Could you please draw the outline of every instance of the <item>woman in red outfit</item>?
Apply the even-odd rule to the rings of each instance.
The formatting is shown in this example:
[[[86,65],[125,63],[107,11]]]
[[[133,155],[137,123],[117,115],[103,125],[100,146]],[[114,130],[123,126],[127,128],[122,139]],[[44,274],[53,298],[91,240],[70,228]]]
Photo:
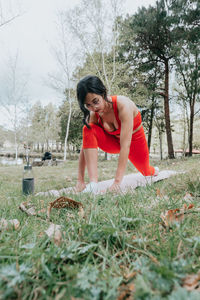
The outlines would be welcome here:
[[[97,189],[98,176],[97,171],[98,149],[99,148],[108,153],[119,154],[118,163],[114,181],[109,190],[114,191],[119,190],[125,171],[128,159],[129,159],[136,168],[140,172],[145,176],[157,175],[158,170],[149,165],[149,153],[141,118],[141,114],[135,104],[128,98],[124,96],[108,96],[105,86],[99,78],[95,76],[86,76],[77,84],[77,96],[80,108],[84,112],[83,142],[83,146],[80,153],[79,162],[78,179],[76,187],[77,191],[89,192]],[[87,165],[88,175],[90,180],[90,184],[86,186],[84,181],[85,169]]]

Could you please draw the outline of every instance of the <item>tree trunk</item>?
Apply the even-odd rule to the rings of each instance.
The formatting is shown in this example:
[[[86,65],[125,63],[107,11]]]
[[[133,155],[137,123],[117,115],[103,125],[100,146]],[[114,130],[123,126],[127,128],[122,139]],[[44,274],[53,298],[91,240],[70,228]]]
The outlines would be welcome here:
[[[160,150],[160,158],[162,161],[163,157],[162,146],[162,130],[159,130],[159,136]]]
[[[151,108],[150,120],[148,134],[148,147],[150,153],[151,142],[152,132],[153,124],[154,110],[154,105],[152,105]],[[154,102],[154,98],[153,96],[153,100]]]
[[[46,143],[46,150],[49,151],[49,140],[47,138]]]
[[[18,157],[18,150],[17,139],[17,135],[15,131],[15,159],[17,163]]]
[[[194,114],[194,103],[195,103],[192,99],[192,103],[190,107],[190,125],[189,140],[189,156],[192,156],[193,144],[193,130]]]
[[[72,109],[72,105],[70,97],[71,97],[70,93],[70,89],[68,89],[68,94],[69,108],[70,106],[68,120],[67,122],[66,133],[64,144],[64,161],[66,161],[67,147],[67,143],[69,132],[69,130],[71,118]],[[69,84],[68,85],[69,87]]]
[[[183,143],[182,141],[183,154],[185,157],[186,147],[186,125],[185,116],[184,114],[183,127]]]
[[[171,160],[172,159],[174,158],[174,154],[172,138],[170,120],[169,102],[169,61],[167,58],[165,61],[165,92],[164,99],[165,117],[165,121],[167,137],[168,151],[168,156]]]
[[[70,146],[68,143],[67,147],[68,151],[67,149],[69,155],[69,159],[71,159],[72,158]]]
[[[187,112],[187,108],[185,104],[183,107],[183,117],[184,115],[183,122],[183,137],[182,146],[183,152],[183,156],[185,156],[187,147],[186,138],[186,134],[187,136],[188,132],[187,128],[189,127],[188,122]]]

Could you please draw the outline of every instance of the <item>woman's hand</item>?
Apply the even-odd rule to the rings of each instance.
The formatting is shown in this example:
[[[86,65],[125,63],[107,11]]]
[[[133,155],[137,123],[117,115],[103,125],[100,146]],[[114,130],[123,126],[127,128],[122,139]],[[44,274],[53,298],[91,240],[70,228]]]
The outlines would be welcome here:
[[[121,191],[120,186],[120,184],[114,182],[108,189],[108,191],[113,192],[120,192]]]
[[[84,190],[86,186],[86,184],[85,183],[81,181],[77,181],[77,183],[75,187],[75,191],[78,192],[80,192]]]

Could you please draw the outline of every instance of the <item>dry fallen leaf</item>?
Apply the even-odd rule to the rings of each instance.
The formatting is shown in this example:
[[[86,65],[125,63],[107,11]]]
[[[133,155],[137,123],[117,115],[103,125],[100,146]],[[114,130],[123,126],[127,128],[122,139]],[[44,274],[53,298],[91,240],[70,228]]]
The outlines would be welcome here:
[[[1,219],[0,220],[0,230],[4,230],[13,229],[17,230],[19,228],[20,224],[20,222],[16,219],[7,220],[3,218]]]
[[[52,208],[58,208],[56,209],[67,208],[74,208],[72,209],[78,208],[79,210],[79,216],[83,217],[84,216],[84,212],[82,203],[74,200],[67,197],[62,196],[60,197],[54,201],[49,203],[49,205],[47,211],[47,217],[50,218],[50,215]]]
[[[71,182],[72,182],[72,179],[70,177],[66,176],[66,181]]]
[[[155,262],[154,263],[159,265],[159,260],[158,262],[157,258],[152,255],[149,255],[149,258],[153,261],[151,262]]]
[[[184,215],[183,213],[179,214],[177,212],[181,211],[178,209],[173,209],[175,210],[170,210],[164,213],[160,213],[162,214],[160,216],[165,226],[168,227],[172,225],[172,224],[176,222],[180,222],[184,219]]]
[[[196,274],[191,274],[186,276],[183,280],[183,287],[187,289],[189,291],[193,291],[191,290],[199,291],[200,293],[200,271]]]
[[[134,283],[129,283],[131,284],[122,284],[118,289],[119,293],[119,297],[118,295],[117,300],[123,300],[127,299],[125,300],[131,299],[129,300],[133,299],[133,293],[135,289]]]
[[[22,202],[19,207],[19,209],[20,209],[24,212],[28,214],[30,216],[36,216],[36,212],[34,207],[33,207],[31,203],[26,202]]]
[[[189,210],[195,207],[194,206],[193,204],[189,204],[187,207],[187,204],[184,204],[182,208],[179,209],[179,208],[169,210],[161,214],[160,216],[162,220],[164,225],[167,227],[169,227],[176,222],[182,222],[184,218],[184,214]]]
[[[44,236],[44,232],[40,232],[38,235],[39,238],[42,238]]]
[[[186,193],[183,199],[185,200],[183,201],[190,202],[194,200],[192,194],[188,192],[186,192]]]
[[[187,208],[187,209],[191,209],[194,208],[194,204],[190,204]]]
[[[158,189],[157,187],[156,192],[157,197],[161,197],[160,198],[164,196],[162,192],[161,192],[159,188]]]
[[[0,218],[0,230],[5,229],[3,230],[7,229],[8,225],[8,221],[6,219],[2,218],[1,220]]]
[[[131,272],[124,274],[124,278],[127,280],[129,280],[133,278],[137,275],[137,272],[135,271],[133,272]]]
[[[46,213],[46,209],[44,208],[42,208],[42,209],[38,211],[38,214],[42,213]]]
[[[139,272],[134,271],[130,271],[129,266],[127,266],[122,264],[121,263],[120,268],[122,271],[123,278],[124,278],[126,282],[130,281],[131,279],[135,277],[138,273]],[[124,253],[124,251],[120,251],[122,252],[120,255],[123,253]],[[115,256],[117,257],[116,254]]]
[[[84,218],[84,214],[85,214],[83,207],[81,207],[80,206],[79,211],[78,213],[79,217]]]
[[[60,245],[62,240],[61,225],[57,225],[52,223],[49,227],[45,232],[48,236],[48,237],[52,238],[53,237],[55,244],[59,246]]]
[[[19,228],[20,224],[20,222],[16,219],[11,219],[13,220],[9,220],[9,222],[12,226],[13,224],[14,229],[17,230]]]

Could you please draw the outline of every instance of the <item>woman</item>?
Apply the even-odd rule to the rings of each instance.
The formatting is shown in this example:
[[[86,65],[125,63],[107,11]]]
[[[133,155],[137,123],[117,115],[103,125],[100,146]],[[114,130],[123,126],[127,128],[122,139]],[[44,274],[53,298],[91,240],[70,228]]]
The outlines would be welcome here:
[[[79,162],[78,179],[76,187],[76,191],[88,192],[97,190],[97,185],[98,179],[97,170],[98,148],[99,148],[108,153],[119,154],[118,164],[114,181],[109,190],[111,191],[115,191],[119,190],[125,171],[128,159],[129,159],[136,168],[145,176],[152,176],[158,174],[158,170],[149,165],[149,153],[141,118],[141,114],[136,106],[129,98],[122,96],[108,96],[107,91],[103,83],[98,77],[89,75],[80,80],[77,86],[77,96],[80,108],[84,112],[83,142],[83,146],[80,153]],[[86,186],[84,180],[85,168],[87,165],[88,175],[91,183]]]

